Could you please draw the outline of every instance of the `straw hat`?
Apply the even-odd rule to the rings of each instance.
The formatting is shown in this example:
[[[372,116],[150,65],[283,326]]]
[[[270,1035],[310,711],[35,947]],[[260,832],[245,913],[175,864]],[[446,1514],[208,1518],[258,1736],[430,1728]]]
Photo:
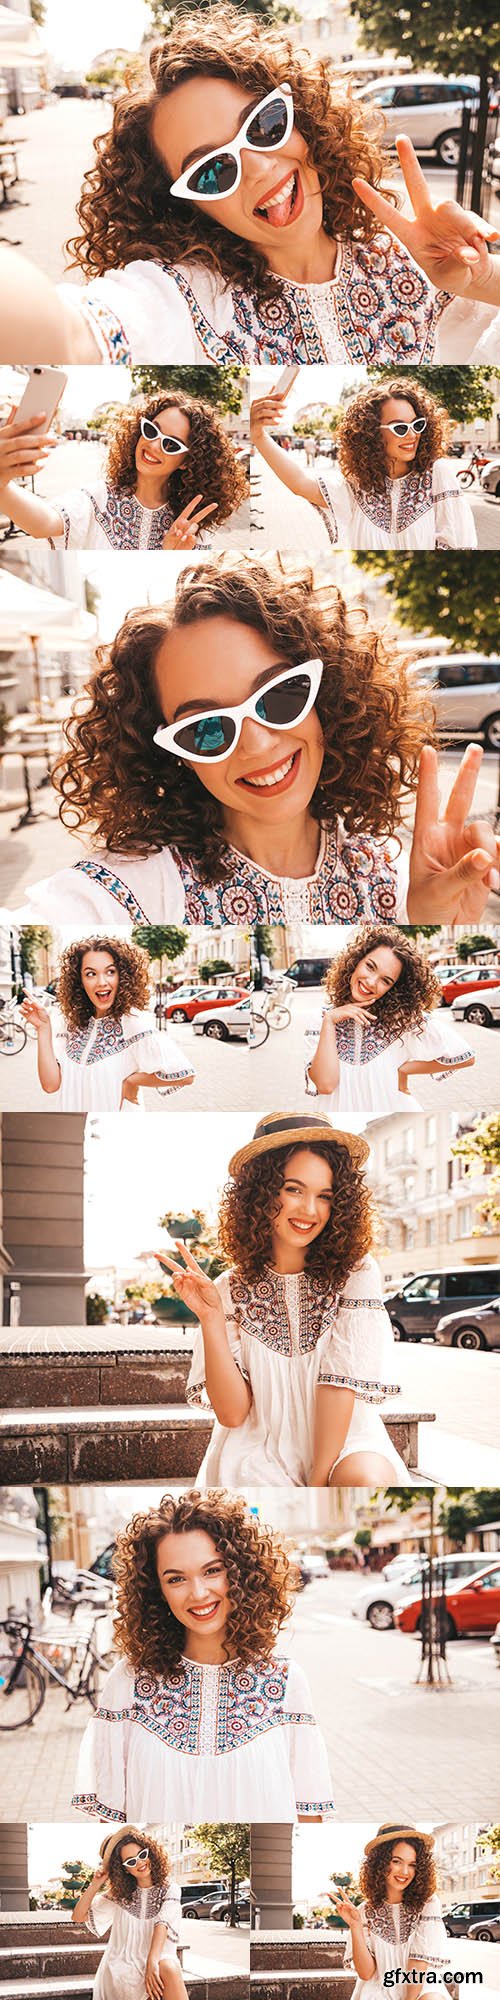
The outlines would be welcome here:
[[[378,1830],[377,1834],[366,1845],[364,1851],[365,1855],[369,1855],[377,1847],[384,1844],[393,1843],[399,1839],[406,1839],[410,1841],[417,1841],[421,1844],[430,1852],[436,1843],[433,1835],[422,1832],[411,1826],[403,1824],[384,1824]]]
[[[336,1143],[344,1147],[350,1154],[355,1166],[360,1167],[366,1162],[370,1150],[367,1141],[358,1134],[334,1128],[328,1119],[298,1114],[267,1114],[257,1122],[253,1139],[235,1153],[229,1164],[229,1172],[235,1178],[247,1162],[263,1153],[285,1147],[304,1145],[315,1143]]]
[[[101,1858],[107,1866],[113,1849],[124,1839],[138,1839],[137,1830],[132,1824],[122,1824],[113,1833],[106,1835],[102,1842],[99,1850]]]

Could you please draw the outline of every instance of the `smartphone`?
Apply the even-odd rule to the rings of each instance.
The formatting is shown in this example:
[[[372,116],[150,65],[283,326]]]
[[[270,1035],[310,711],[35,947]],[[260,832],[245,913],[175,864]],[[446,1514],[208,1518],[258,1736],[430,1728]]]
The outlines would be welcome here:
[[[46,411],[39,427],[44,433],[49,431],[56,411],[68,379],[67,375],[62,370],[48,366],[36,366],[32,370],[16,414],[16,424],[27,421],[41,411]]]
[[[284,396],[288,393],[300,371],[300,365],[294,365],[286,366],[282,371],[272,390],[272,395]]]

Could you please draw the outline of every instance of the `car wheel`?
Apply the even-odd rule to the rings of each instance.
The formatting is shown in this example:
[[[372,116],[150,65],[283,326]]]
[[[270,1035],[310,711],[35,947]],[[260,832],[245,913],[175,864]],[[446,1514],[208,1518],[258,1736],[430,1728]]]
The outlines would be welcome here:
[[[186,1023],[188,1019],[188,1015],[182,1007],[172,1009],[169,1017],[172,1022],[177,1023]]]
[[[500,499],[500,479],[496,485],[494,489],[494,493],[496,498]]]
[[[458,167],[460,155],[460,135],[456,132],[449,132],[441,135],[437,141],[435,149],[440,164],[449,167]]]
[[[474,1936],[476,1941],[481,1941],[490,1942],[494,1941],[494,1934],[492,1930],[485,1927],[474,1931]]]
[[[405,1342],[409,1337],[406,1332],[406,1331],[402,1325],[396,1321],[392,1322],[393,1335],[395,1340]]]
[[[493,1026],[493,1018],[489,1009],[483,1003],[477,1002],[473,1002],[464,1012],[464,1016],[466,1020],[478,1025],[489,1026]]]
[[[215,1039],[223,1042],[229,1040],[229,1032],[224,1023],[217,1021],[207,1023],[204,1029],[205,1035],[209,1038]]]
[[[500,749],[500,712],[489,718],[484,725],[484,739],[486,747],[496,752]]]
[[[367,1620],[373,1629],[378,1630],[385,1630],[389,1629],[394,1625],[394,1621],[392,1607],[388,1601],[382,1600],[378,1600],[371,1604],[367,1613]]]
[[[460,1327],[452,1336],[452,1345],[454,1348],[474,1350],[482,1350],[487,1349],[488,1345],[486,1338],[480,1329],[472,1325]]]

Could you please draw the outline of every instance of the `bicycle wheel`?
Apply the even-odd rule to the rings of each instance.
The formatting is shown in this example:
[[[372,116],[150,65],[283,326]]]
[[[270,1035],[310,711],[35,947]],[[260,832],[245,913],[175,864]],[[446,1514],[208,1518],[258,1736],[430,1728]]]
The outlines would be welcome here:
[[[28,1657],[24,1661],[14,1684],[10,1686],[16,1663],[14,1654],[1,1650],[0,1655],[0,1731],[15,1730],[31,1724],[42,1706],[45,1694],[45,1683],[37,1664]]]
[[[271,1028],[278,1030],[284,1029],[290,1025],[291,1019],[291,1012],[286,1006],[279,1006],[269,1012],[269,1024]]]
[[[0,1031],[0,1054],[7,1055],[14,1055],[21,1052],[26,1045],[27,1035],[23,1026],[16,1022],[10,1021],[2,1024]]]
[[[270,1032],[268,1021],[259,1013],[251,1013],[249,1021],[249,1026],[248,1047],[253,1048],[261,1046],[267,1041]]]

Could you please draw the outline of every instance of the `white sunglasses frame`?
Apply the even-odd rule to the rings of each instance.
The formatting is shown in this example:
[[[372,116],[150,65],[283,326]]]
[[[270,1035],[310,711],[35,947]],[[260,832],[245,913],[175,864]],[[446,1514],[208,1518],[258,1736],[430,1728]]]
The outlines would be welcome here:
[[[324,670],[324,663],[320,658],[303,662],[280,673],[271,675],[246,701],[233,707],[226,706],[198,712],[181,717],[172,725],[161,726],[154,734],[153,741],[159,747],[189,764],[200,764],[217,765],[227,760],[238,744],[244,719],[248,714],[262,727],[271,730],[277,728],[281,734],[288,733],[304,720],[314,707]],[[256,706],[264,693],[281,682],[306,671],[310,674],[311,682],[310,695],[301,713],[292,722],[284,724],[265,723],[255,712]],[[234,721],[236,728],[234,740],[223,752],[206,756],[189,754],[181,748],[175,740],[176,731],[185,726],[193,726],[200,721],[206,721],[211,713],[227,716]]]
[[[395,420],[390,423],[380,424],[380,428],[390,430],[396,437],[401,436],[406,436],[411,432],[417,437],[422,436],[427,425],[427,419],[417,417],[410,423],[405,425],[404,432],[402,429],[403,420]],[[415,429],[416,424],[420,425],[420,431]]]
[[[141,435],[146,443],[154,440],[146,439],[143,428],[144,422],[150,424],[155,431],[158,439],[164,438],[166,444],[168,436],[170,442],[173,442],[177,447],[176,452],[166,452],[162,444],[162,455],[166,457],[177,457],[187,452],[189,447],[180,440],[174,439],[171,435],[162,433],[153,420],[142,415],[140,421]]]
[[[141,1859],[147,1858],[149,1854],[149,1846],[145,1845],[143,1848],[139,1849],[137,1855],[134,1857],[121,1858],[123,1867],[131,1869],[136,1866],[138,1861]]]
[[[281,149],[289,137],[294,124],[294,107],[291,86],[286,83],[271,91],[253,107],[236,137],[218,148],[213,147],[198,159],[193,161],[186,171],[171,185],[169,193],[176,198],[210,204],[216,200],[223,200],[235,192],[240,184],[242,176],[241,153],[244,148],[256,153],[276,152]],[[287,109],[287,123],[283,138],[275,145],[268,148],[252,145],[246,136],[249,126],[260,111],[278,95],[284,99]],[[190,176],[208,162],[223,153],[232,156],[236,164],[236,176],[232,187],[219,194],[197,195],[188,185]]]

